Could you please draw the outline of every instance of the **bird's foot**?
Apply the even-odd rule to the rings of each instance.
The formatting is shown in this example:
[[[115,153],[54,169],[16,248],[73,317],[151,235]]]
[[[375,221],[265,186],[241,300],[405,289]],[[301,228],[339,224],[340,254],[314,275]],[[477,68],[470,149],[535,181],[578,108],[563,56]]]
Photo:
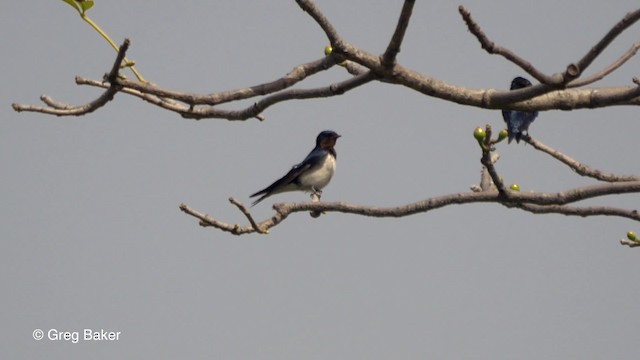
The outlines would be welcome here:
[[[321,190],[317,190],[314,188],[312,188],[312,192],[310,196],[311,198],[311,202],[314,203],[320,202],[320,200],[322,192]],[[310,211],[310,216],[314,218],[318,218],[323,213],[319,211]]]

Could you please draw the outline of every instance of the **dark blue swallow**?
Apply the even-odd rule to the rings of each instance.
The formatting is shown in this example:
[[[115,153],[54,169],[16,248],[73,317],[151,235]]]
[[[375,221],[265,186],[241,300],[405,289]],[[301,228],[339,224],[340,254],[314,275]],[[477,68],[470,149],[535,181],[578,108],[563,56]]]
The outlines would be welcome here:
[[[508,144],[515,138],[518,144],[525,132],[528,136],[528,129],[530,125],[538,115],[538,112],[529,112],[506,110],[502,110],[503,118],[507,125],[508,135]],[[532,85],[530,81],[522,77],[515,77],[511,83],[510,90],[514,90],[528,87]]]
[[[337,140],[341,135],[339,135],[333,131],[327,130],[320,133],[316,139],[316,146],[307,156],[302,162],[296,165],[284,176],[266,188],[251,195],[250,197],[262,196],[252,203],[253,206],[270,196],[279,193],[291,191],[304,191],[320,193],[323,188],[328,185],[335,171],[337,154],[334,148]]]

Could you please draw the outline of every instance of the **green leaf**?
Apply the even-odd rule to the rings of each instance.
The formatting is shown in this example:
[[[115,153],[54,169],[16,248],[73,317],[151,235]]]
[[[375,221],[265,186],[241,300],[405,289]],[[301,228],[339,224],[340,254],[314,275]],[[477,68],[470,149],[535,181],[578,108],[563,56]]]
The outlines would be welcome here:
[[[84,13],[90,9],[94,5],[94,1],[81,1],[80,4],[82,8],[82,12]]]
[[[74,8],[80,13],[81,13],[81,10],[77,3],[73,0],[62,0]]]

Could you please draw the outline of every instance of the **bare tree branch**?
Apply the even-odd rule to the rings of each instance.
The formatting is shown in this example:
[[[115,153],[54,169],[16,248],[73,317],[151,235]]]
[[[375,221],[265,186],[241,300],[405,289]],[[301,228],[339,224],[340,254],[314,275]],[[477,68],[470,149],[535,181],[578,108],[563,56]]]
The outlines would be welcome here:
[[[521,68],[540,82],[544,84],[553,85],[561,84],[563,80],[558,76],[554,77],[550,77],[540,71],[529,62],[519,56],[511,51],[494,43],[488,37],[482,30],[478,23],[473,18],[470,13],[462,4],[458,9],[470,32],[477,38],[481,45],[482,49],[486,50],[490,54],[496,54],[501,55]]]
[[[481,162],[483,166],[486,170],[490,177],[493,183],[501,196],[506,197],[507,195],[507,191],[502,180],[499,176],[494,166],[495,162],[491,155],[492,149],[493,144],[491,140],[492,134],[492,127],[487,123],[485,132],[485,136],[482,148],[482,153]]]
[[[267,108],[280,102],[289,100],[328,97],[340,95],[357,87],[376,79],[376,76],[369,71],[358,76],[353,77],[341,82],[324,87],[309,89],[292,89],[275,93],[262,99],[254,104],[239,110],[231,110],[221,109],[217,107],[207,106],[196,107],[172,101],[173,99],[165,97],[161,97],[155,93],[152,94],[127,87],[123,87],[121,91],[131,95],[136,96],[146,101],[165,109],[179,113],[184,117],[193,119],[212,118],[220,118],[230,120],[245,120],[254,117],[264,121],[264,117],[260,114]],[[106,88],[110,84],[106,84],[89,79],[79,78],[82,84]],[[158,92],[166,96],[170,93],[163,90]]]
[[[331,56],[295,67],[291,72],[274,81],[249,87],[204,95],[168,90],[149,83],[116,78],[106,82],[77,78],[76,82],[81,85],[97,86],[108,90],[100,97],[87,105],[76,107],[55,102],[47,97],[42,97],[48,107],[13,104],[15,111],[34,111],[62,116],[86,114],[102,106],[113,97],[114,92],[120,91],[140,98],[152,104],[180,114],[186,118],[221,118],[231,120],[245,120],[253,117],[264,120],[262,113],[267,107],[283,101],[314,98],[338,95],[372,80],[402,85],[429,96],[465,105],[489,109],[506,109],[526,111],[590,108],[618,105],[640,105],[640,86],[591,89],[557,89],[566,86],[567,74],[550,76],[543,74],[527,61],[508,50],[496,45],[483,32],[464,7],[459,9],[469,28],[488,52],[501,54],[540,80],[541,84],[514,91],[477,90],[456,86],[424,75],[394,62],[398,52],[412,12],[414,1],[405,1],[396,29],[384,54],[378,57],[352,46],[341,38],[334,27],[311,0],[297,0],[298,5],[312,17],[324,31],[333,47]],[[314,89],[297,90],[285,90],[310,76],[334,66],[338,62],[344,64],[349,73],[356,76],[340,83]],[[579,62],[580,66],[588,65],[612,39],[638,20],[640,10],[629,14],[614,27],[598,44],[598,51],[592,51]],[[241,110],[218,109],[220,104],[252,98],[267,95],[253,105]],[[609,73],[633,56],[638,47],[634,46],[615,63],[600,73],[582,82],[588,83]],[[573,81],[572,88],[582,83]]]
[[[636,247],[640,247],[640,242],[636,241],[626,240],[628,239],[622,239],[621,241],[620,239],[620,244],[632,248]]]
[[[309,14],[320,26],[325,33],[331,44],[335,48],[343,41],[336,30],[330,22],[311,0],[296,0],[301,9]]]
[[[640,19],[640,10],[628,14],[608,32],[602,40],[595,46],[580,60],[575,64],[570,64],[564,73],[549,76],[541,72],[530,63],[508,49],[497,45],[489,39],[472,17],[470,13],[464,6],[460,6],[459,11],[472,34],[479,40],[483,49],[492,54],[499,54],[520,67],[540,81],[541,84],[512,92],[508,94],[497,94],[491,99],[498,105],[505,105],[517,101],[521,101],[545,94],[557,88],[563,88],[571,81],[571,87],[583,86],[599,80],[619,67],[636,53],[640,45],[636,44],[619,59],[614,63],[588,79],[582,80],[576,80],[593,61],[614,39],[626,29]],[[628,101],[638,97],[636,90],[632,88],[627,91],[622,91],[617,94],[612,94],[606,101],[607,103],[621,101]],[[594,98],[592,102],[597,108],[600,100]],[[564,104],[556,104],[561,110]],[[539,110],[546,109],[535,107]]]
[[[128,88],[122,88],[120,91],[127,94],[135,96],[143,100],[167,110],[175,112],[187,117],[194,110],[189,106],[172,100],[172,99],[160,97],[155,95]],[[221,109],[210,107],[208,115],[209,118],[217,118],[231,120],[245,120],[252,117],[256,117],[261,121],[265,119],[260,115],[258,111],[252,111],[251,107],[247,108],[244,114],[246,116],[240,116],[238,111],[236,111]],[[82,78],[80,77],[76,79],[78,83],[97,87],[106,88],[110,87],[110,84],[106,84],[95,80]],[[194,115],[192,118],[196,118]]]
[[[329,57],[325,57],[318,60],[297,66],[286,75],[274,81],[249,87],[226,91],[205,95],[175,91],[162,88],[154,84],[120,79],[119,84],[124,88],[128,88],[155,95],[160,97],[167,98],[182,102],[188,105],[209,105],[213,106],[235,101],[242,100],[264,95],[272,94],[292,86],[312,75],[330,68],[336,64],[335,58]]]
[[[13,109],[18,112],[24,111],[37,112],[61,116],[80,116],[94,111],[103,106],[108,102],[112,100],[119,89],[115,82],[118,77],[120,66],[130,45],[129,39],[125,39],[119,50],[111,70],[104,78],[104,81],[114,85],[109,85],[104,93],[96,99],[87,104],[79,106],[74,106],[57,102],[45,95],[41,96],[41,100],[49,107],[42,107],[18,104],[16,103],[12,104]]]
[[[247,226],[242,226],[238,224],[232,225],[219,221],[207,214],[204,214],[192,208],[185,204],[180,204],[180,210],[200,220],[199,225],[205,227],[210,226],[235,235],[242,235],[256,232],[264,234],[268,233],[268,229],[277,225],[287,217],[277,213],[273,217],[265,221]],[[256,229],[262,230],[260,232]]]
[[[627,13],[624,18],[617,23],[594,47],[592,47],[588,53],[574,65],[577,69],[576,77],[580,75],[604,50],[616,37],[629,27],[637,22],[640,18],[640,9]]]
[[[497,45],[489,39],[472,17],[470,12],[463,6],[459,6],[459,11],[472,34],[478,39],[481,44],[482,48],[491,54],[499,54],[520,67],[543,84],[549,85],[553,88],[561,88],[571,81],[579,77],[587,68],[604,50],[617,36],[640,19],[640,9],[629,13],[619,22],[581,59],[577,63],[569,64],[563,74],[557,74],[549,76],[539,71],[529,62],[523,59],[508,49]]]
[[[605,207],[591,207],[579,208],[563,206],[575,202],[607,195],[640,192],[640,181],[592,185],[555,193],[535,192],[518,192],[504,189],[504,194],[494,190],[451,194],[427,199],[410,204],[394,207],[370,207],[337,202],[277,203],[272,206],[277,213],[270,218],[257,224],[257,228],[265,231],[279,224],[292,213],[308,211],[317,212],[338,212],[373,217],[403,217],[429,211],[447,206],[482,202],[487,203],[498,203],[508,207],[516,207],[528,211],[538,213],[555,213],[585,217],[599,215],[618,216],[640,221],[640,215],[637,210],[628,210]],[[254,225],[244,226],[227,224],[182,204],[180,210],[199,219],[201,226],[211,226],[238,235],[256,232]]]
[[[637,210],[629,210],[617,208],[600,206],[586,207],[576,207],[556,205],[544,206],[524,203],[526,204],[519,204],[512,206],[536,214],[546,214],[553,213],[571,216],[589,217],[590,216],[613,216],[627,218],[633,220],[640,221],[640,216]],[[509,208],[512,204],[505,204]]]
[[[397,55],[400,51],[401,44],[404,38],[408,26],[415,0],[405,0],[395,31],[385,52],[382,56],[382,65],[388,68],[392,67],[396,60]]]
[[[246,206],[232,197],[228,199],[232,204],[236,205],[241,212],[246,216],[252,227],[256,232],[263,234],[268,234],[268,231],[262,230],[254,220]]]
[[[617,182],[640,181],[640,176],[626,175],[621,175],[606,173],[583,164],[557,150],[545,145],[529,136],[522,138],[536,149],[546,153],[570,167],[575,172],[582,176],[592,177],[598,180],[609,182]]]
[[[637,52],[640,47],[640,42],[635,43],[629,50],[613,63],[604,69],[597,73],[587,78],[583,79],[577,79],[570,82],[567,86],[568,87],[572,88],[585,86],[600,80],[611,73],[619,68],[631,58],[636,55]]]

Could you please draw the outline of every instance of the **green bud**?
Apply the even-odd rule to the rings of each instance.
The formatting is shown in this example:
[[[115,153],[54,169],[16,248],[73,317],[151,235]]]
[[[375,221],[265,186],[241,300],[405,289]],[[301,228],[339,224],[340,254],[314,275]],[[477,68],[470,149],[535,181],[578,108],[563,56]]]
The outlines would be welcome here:
[[[481,142],[485,139],[486,135],[484,128],[478,127],[474,130],[474,137],[477,141]]]
[[[516,183],[510,185],[510,189],[513,191],[519,192],[520,190],[520,186]]]
[[[504,129],[499,132],[497,142],[501,141],[508,137],[508,131],[505,129]]]
[[[332,52],[332,48],[331,45],[327,45],[324,49],[324,52],[325,56],[329,56]]]
[[[631,231],[630,230],[627,234],[627,238],[632,241],[636,241],[636,242],[640,241],[637,236],[635,232]]]

